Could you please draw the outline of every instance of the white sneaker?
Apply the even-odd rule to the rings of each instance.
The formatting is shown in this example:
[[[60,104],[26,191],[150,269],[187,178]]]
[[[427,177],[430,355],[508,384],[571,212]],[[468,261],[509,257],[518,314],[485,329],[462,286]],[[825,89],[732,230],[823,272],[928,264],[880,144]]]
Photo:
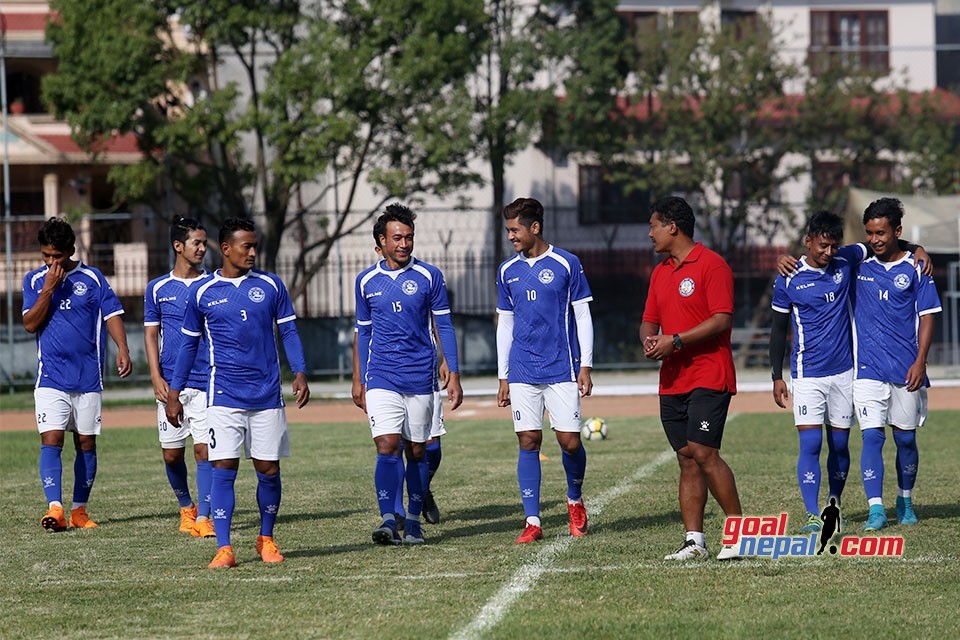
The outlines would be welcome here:
[[[724,545],[715,557],[719,561],[723,561],[740,559],[741,557],[735,545]]]
[[[704,560],[710,557],[709,551],[705,547],[698,544],[693,540],[686,540],[674,553],[664,556],[664,560]]]

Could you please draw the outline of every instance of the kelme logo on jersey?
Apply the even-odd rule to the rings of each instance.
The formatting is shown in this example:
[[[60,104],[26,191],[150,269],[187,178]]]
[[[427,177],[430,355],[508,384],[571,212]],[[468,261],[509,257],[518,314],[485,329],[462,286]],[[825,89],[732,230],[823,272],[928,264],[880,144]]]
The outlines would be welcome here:
[[[692,278],[686,278],[681,281],[678,290],[681,296],[685,297],[689,297],[694,292],[695,288],[695,284]]]
[[[88,290],[88,288],[86,284],[82,282],[75,282],[73,285],[73,293],[79,296],[82,296],[86,294]]]
[[[401,288],[404,293],[408,295],[414,295],[418,290],[418,286],[416,281],[411,280],[407,280],[402,283]]]
[[[546,268],[539,272],[538,279],[541,283],[545,284],[549,284],[554,280],[555,276],[554,272],[550,269]]]
[[[905,290],[909,287],[910,283],[910,279],[908,275],[902,273],[897,275],[894,279],[894,284],[898,290]]]
[[[256,303],[262,302],[266,298],[264,290],[258,287],[252,287],[248,292],[248,298],[252,301]]]

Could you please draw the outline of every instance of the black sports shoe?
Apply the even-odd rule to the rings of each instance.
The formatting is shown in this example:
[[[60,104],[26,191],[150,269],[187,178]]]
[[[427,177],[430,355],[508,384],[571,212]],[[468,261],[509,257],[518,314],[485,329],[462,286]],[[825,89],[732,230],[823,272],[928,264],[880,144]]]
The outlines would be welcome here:
[[[430,524],[438,524],[440,521],[440,513],[438,507],[431,491],[428,490],[424,497],[422,511],[422,515],[425,521]]]
[[[376,544],[385,545],[401,545],[403,541],[396,527],[396,522],[384,521],[381,525],[372,532],[372,539]]]

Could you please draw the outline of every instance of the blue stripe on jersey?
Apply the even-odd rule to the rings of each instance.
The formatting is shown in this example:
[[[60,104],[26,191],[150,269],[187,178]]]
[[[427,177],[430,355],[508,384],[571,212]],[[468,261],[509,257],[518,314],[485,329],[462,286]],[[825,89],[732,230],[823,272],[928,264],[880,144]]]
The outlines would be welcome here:
[[[904,384],[907,372],[918,356],[918,328],[920,316],[941,311],[941,304],[933,279],[922,274],[912,253],[908,253],[900,260],[884,263],[873,257],[860,264],[856,273],[854,324],[857,378]]]
[[[160,326],[159,342],[161,375],[168,383],[172,380],[176,359],[179,353],[183,335],[181,331],[188,295],[189,286],[203,277],[188,279],[177,278],[172,272],[149,282],[146,289],[144,303],[144,326]],[[185,384],[188,388],[205,389],[207,385],[209,366],[209,355],[207,345],[202,343],[199,348],[193,367]]]
[[[35,387],[52,388],[67,392],[89,392],[102,390],[102,369],[105,352],[106,320],[124,312],[120,302],[102,272],[79,262],[67,275],[52,295],[46,321],[36,333],[38,369]],[[44,266],[27,274],[23,282],[23,314],[30,310],[36,302],[43,287],[48,268]]]
[[[371,330],[368,355],[363,367],[367,389],[380,388],[407,394],[431,394],[436,386],[437,367],[436,362],[437,354],[431,327],[431,314],[442,315],[451,313],[443,275],[437,267],[412,258],[406,266],[397,270],[389,270],[382,260],[357,276],[355,288],[357,315],[358,340]],[[444,344],[445,354],[452,368],[457,360],[456,346],[454,341],[450,346]]]
[[[793,378],[825,377],[846,371],[853,367],[850,293],[854,277],[854,265],[866,255],[861,245],[851,245],[840,250],[835,258],[823,269],[813,267],[803,259],[799,268],[788,277],[778,276],[774,285],[772,308],[775,312],[790,313],[793,326],[793,349],[791,355],[791,372]]]
[[[497,310],[501,315],[514,315],[513,340],[510,353],[508,381],[512,383],[545,384],[576,381],[580,366],[579,346],[572,305],[592,301],[592,295],[579,259],[573,254],[550,245],[545,253],[535,258],[526,259],[520,253],[500,265],[497,278],[498,296]]]
[[[252,270],[243,277],[232,279],[223,278],[219,271],[199,279],[191,287],[181,332],[196,339],[202,332],[207,339],[210,366],[208,382],[208,406],[223,406],[252,410],[284,407],[280,382],[280,362],[274,328],[278,320],[290,320],[295,314],[287,291],[279,277],[273,274]],[[178,359],[172,387],[178,389],[186,374]]]

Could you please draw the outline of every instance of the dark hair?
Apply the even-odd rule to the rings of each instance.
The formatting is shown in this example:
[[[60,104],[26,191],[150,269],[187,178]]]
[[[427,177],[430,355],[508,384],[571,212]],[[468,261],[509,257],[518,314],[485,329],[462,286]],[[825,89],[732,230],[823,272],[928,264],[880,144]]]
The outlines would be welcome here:
[[[380,246],[379,235],[386,235],[386,227],[389,222],[395,221],[410,227],[412,230],[415,229],[414,221],[417,215],[408,208],[408,207],[399,203],[393,203],[385,208],[384,213],[380,215],[374,225],[374,234],[377,241],[377,245]]]
[[[693,211],[689,204],[682,197],[672,196],[666,196],[657,200],[651,208],[651,212],[658,214],[663,223],[675,223],[680,231],[689,238],[693,238],[695,226],[695,219]]]
[[[237,231],[245,231],[256,232],[256,227],[251,219],[233,217],[225,219],[219,231],[219,243],[222,244],[228,241],[233,234]]]
[[[887,218],[892,228],[896,229],[897,227],[901,226],[901,221],[904,214],[903,205],[899,199],[888,197],[883,197],[869,204],[865,210],[863,218],[863,224],[866,225],[869,220],[883,217]]]
[[[519,222],[528,228],[532,226],[533,222],[539,222],[542,230],[544,213],[543,205],[537,200],[532,198],[518,198],[511,203],[504,207],[502,214],[504,219],[507,220],[518,218]]]
[[[41,246],[51,246],[59,251],[72,253],[72,251],[75,247],[76,236],[70,224],[62,219],[53,217],[45,221],[38,233],[38,241]]]
[[[844,223],[842,217],[829,211],[822,210],[817,212],[810,218],[807,228],[807,236],[813,238],[824,236],[834,241],[841,242],[843,238]]]
[[[185,244],[190,232],[199,230],[206,231],[203,225],[195,219],[176,216],[170,228],[170,243],[172,247],[176,241]]]

